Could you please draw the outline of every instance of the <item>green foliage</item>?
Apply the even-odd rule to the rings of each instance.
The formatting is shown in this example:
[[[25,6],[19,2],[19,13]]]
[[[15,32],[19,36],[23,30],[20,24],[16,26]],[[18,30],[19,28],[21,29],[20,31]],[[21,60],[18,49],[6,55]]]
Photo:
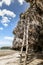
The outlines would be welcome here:
[[[4,46],[5,47],[1,47],[0,49],[12,49],[10,47]]]

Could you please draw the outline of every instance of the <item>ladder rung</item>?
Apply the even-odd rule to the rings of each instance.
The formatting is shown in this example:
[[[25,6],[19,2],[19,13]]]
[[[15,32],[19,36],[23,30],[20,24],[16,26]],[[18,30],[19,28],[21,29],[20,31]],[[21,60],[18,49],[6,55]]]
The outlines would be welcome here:
[[[24,46],[20,46],[23,47],[29,45],[27,44],[22,45]],[[31,44],[30,43],[30,45],[31,45]]]

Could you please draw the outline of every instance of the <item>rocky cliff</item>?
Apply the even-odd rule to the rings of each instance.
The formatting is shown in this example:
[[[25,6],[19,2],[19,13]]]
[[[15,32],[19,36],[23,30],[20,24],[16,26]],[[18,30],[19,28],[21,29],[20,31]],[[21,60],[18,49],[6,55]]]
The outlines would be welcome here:
[[[13,33],[15,36],[13,43],[13,48],[21,48],[23,39],[24,31],[24,24],[25,26],[25,31],[26,29],[25,33],[27,30],[27,22],[28,24],[28,28],[29,26],[28,31],[28,35],[29,39],[28,37],[28,43],[33,45],[34,50],[35,49],[36,50],[37,49],[41,49],[42,52],[43,50],[43,0],[26,0],[26,2],[30,2],[30,8],[27,9],[26,12],[22,13],[20,16],[20,20],[18,22],[17,26],[14,30]],[[36,45],[36,48],[34,48],[35,47]],[[19,40],[18,41],[18,39],[19,39]],[[25,46],[24,45],[24,47],[25,47]]]

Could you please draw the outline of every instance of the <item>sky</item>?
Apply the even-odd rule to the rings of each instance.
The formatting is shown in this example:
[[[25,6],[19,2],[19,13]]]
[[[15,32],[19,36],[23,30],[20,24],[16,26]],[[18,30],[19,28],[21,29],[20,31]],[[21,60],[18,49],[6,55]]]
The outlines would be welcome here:
[[[14,38],[13,31],[15,28],[20,18],[20,14],[26,11],[26,10],[29,6],[30,5],[23,0],[0,0],[0,47],[5,46],[12,46],[12,43]]]

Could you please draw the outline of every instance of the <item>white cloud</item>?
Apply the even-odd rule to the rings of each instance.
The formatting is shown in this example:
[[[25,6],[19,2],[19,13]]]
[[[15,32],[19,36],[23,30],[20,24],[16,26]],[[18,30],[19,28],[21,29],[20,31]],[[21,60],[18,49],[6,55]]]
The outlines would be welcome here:
[[[13,2],[15,1],[13,0],[1,0],[0,3],[0,8],[3,4],[3,3],[7,5],[8,6]],[[22,5],[25,0],[18,0],[18,2]]]
[[[3,27],[0,27],[0,30],[3,30]]]
[[[24,2],[24,0],[18,0],[18,2],[22,5]]]
[[[11,19],[16,17],[16,14],[13,12],[9,10],[5,9],[1,10],[0,8],[0,16],[2,16],[2,18],[1,23],[6,27],[7,27],[9,22],[10,22]],[[6,15],[6,16],[5,17],[5,15]],[[9,17],[10,17],[10,18],[9,19]]]
[[[7,22],[10,22],[10,20],[9,21],[7,17],[2,17],[2,21],[1,21],[2,23],[7,23]],[[2,22],[3,21],[3,22]]]
[[[5,36],[4,39],[7,40],[13,40],[13,37]]]
[[[0,1],[0,5],[1,7],[3,3],[7,5],[8,6],[15,0],[2,0]]]
[[[2,24],[6,27],[9,25],[6,23]]]
[[[3,0],[3,4],[4,3],[9,6],[11,4],[11,0]]]
[[[15,1],[13,0],[1,0],[0,3],[0,8],[3,4],[3,3],[7,5],[8,6],[13,2]],[[25,0],[18,0],[18,2],[22,5]]]
[[[6,27],[9,25],[7,24],[11,21],[6,17],[2,17],[1,23]]]
[[[13,12],[6,9],[2,9],[4,10],[0,10],[0,16],[9,15],[7,16],[15,17],[16,16],[14,12],[13,14]]]

